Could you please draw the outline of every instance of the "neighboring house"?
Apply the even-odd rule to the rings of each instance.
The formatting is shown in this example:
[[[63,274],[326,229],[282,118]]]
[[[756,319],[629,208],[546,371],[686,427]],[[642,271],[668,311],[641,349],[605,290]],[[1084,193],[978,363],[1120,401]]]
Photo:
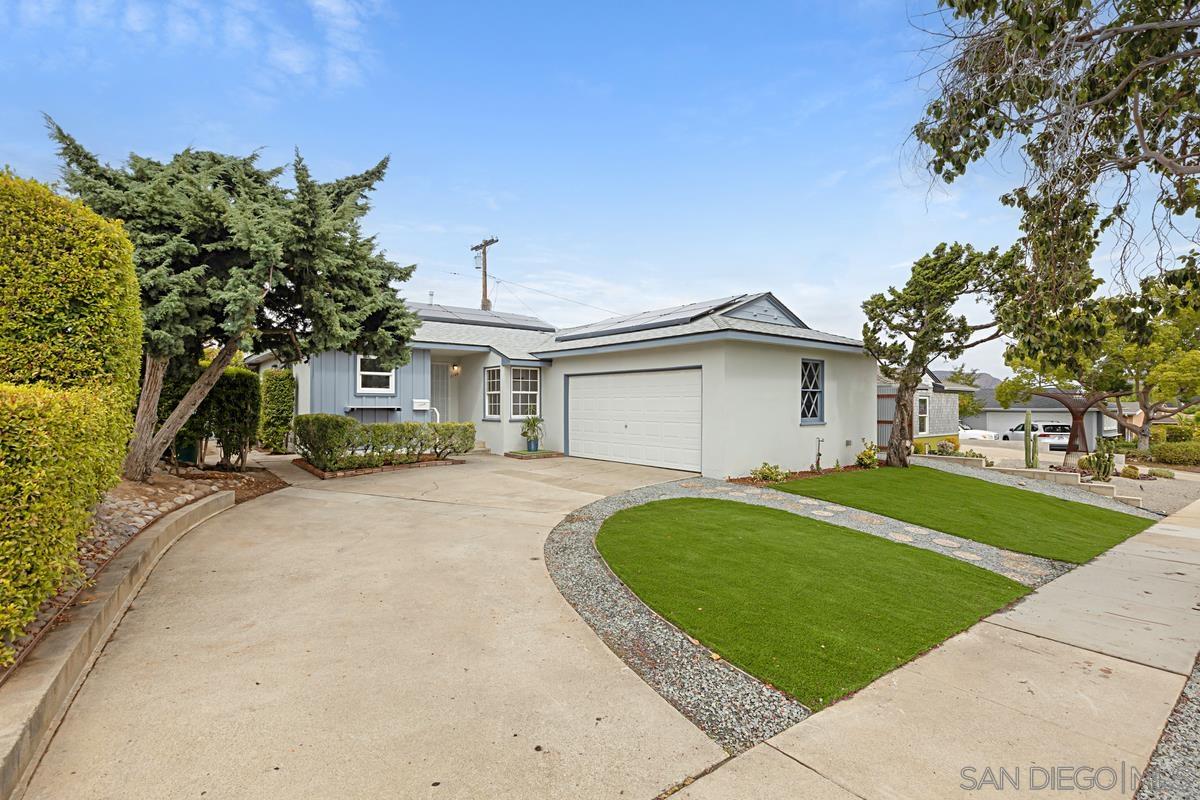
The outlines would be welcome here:
[[[974,393],[977,388],[943,380],[935,372],[927,371],[925,378],[917,388],[913,399],[911,440],[916,444],[933,444],[948,439],[958,443],[959,425],[959,395],[966,393]],[[877,418],[876,427],[877,443],[885,448],[890,438],[895,409],[896,386],[879,375],[877,386]]]
[[[1060,403],[1051,398],[1035,396],[1024,402],[1016,403],[1006,409],[1000,406],[992,389],[980,389],[976,395],[983,407],[982,412],[962,421],[970,427],[985,429],[998,433],[1002,438],[1012,427],[1024,423],[1025,411],[1031,411],[1034,422],[1042,422],[1071,424],[1071,413]],[[1117,423],[1103,414],[1099,409],[1093,408],[1085,414],[1084,421],[1088,451],[1094,449],[1097,430],[1103,438],[1117,435]]]
[[[979,371],[974,374],[974,388],[979,389],[993,389],[1001,383],[1002,379],[983,371]],[[934,376],[940,380],[948,382],[954,370],[938,369],[931,371]]]
[[[298,385],[297,413],[346,413],[366,422],[402,420],[472,421],[479,440],[496,453],[525,448],[520,426],[527,416],[537,414],[546,420],[541,446],[574,456],[696,471],[715,478],[743,474],[765,461],[803,470],[815,461],[820,438],[823,466],[851,462],[873,430],[875,367],[859,341],[811,329],[770,293],[747,294],[605,320],[589,325],[559,330],[536,318],[497,311],[408,303],[423,321],[412,343],[412,362],[394,371],[381,370],[371,357],[338,352],[319,353],[294,366]],[[268,355],[248,359],[256,369],[273,361]]]

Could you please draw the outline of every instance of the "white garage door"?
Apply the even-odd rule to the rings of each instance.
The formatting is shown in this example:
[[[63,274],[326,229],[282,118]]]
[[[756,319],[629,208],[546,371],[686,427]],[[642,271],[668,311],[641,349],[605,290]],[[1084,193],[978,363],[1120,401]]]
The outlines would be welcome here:
[[[701,369],[570,376],[568,380],[568,449],[571,456],[617,461],[693,471],[701,471],[702,416],[701,393]]]

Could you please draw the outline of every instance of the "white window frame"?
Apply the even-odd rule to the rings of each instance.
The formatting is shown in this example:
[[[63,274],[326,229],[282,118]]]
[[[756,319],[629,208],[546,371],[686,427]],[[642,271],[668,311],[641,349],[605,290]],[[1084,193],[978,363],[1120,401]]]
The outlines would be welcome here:
[[[917,434],[928,434],[929,401],[929,397],[917,397]]]
[[[540,391],[541,387],[540,368],[536,367],[522,367],[512,366],[510,370],[510,419],[523,419],[533,416],[540,416]],[[529,381],[530,377],[518,377],[518,371],[525,373],[532,377],[536,387],[532,390],[527,389],[517,390],[518,381]],[[518,411],[518,402],[520,398],[520,405],[527,406],[532,401],[533,410],[531,413]]]
[[[501,366],[484,367],[483,375],[484,395],[484,419],[499,419],[502,411],[502,383]],[[495,377],[495,389],[490,389],[489,380],[493,373]],[[491,413],[493,399],[495,404],[495,413]]]
[[[356,358],[356,394],[371,394],[390,395],[395,394],[395,370],[363,370],[362,363],[364,358],[377,360],[376,357],[358,354]],[[363,375],[380,376],[387,376],[389,385],[385,388],[377,387],[363,387]]]
[[[800,390],[800,425],[819,425],[825,423],[825,361],[818,359],[806,359],[801,359]],[[805,386],[805,368],[809,365],[817,365],[818,385],[814,388]],[[806,396],[816,394],[817,402],[817,417],[805,417]]]

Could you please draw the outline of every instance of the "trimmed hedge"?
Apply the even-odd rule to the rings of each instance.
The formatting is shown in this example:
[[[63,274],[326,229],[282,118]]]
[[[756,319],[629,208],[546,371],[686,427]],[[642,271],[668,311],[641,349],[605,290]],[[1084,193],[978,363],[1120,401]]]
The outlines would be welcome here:
[[[227,367],[197,411],[205,416],[208,427],[222,449],[225,463],[230,463],[232,454],[237,454],[239,466],[244,462],[243,457],[256,440],[260,421],[261,397],[260,381],[256,373],[243,367]]]
[[[1188,441],[1184,442],[1158,442],[1151,445],[1151,457],[1156,462],[1167,464],[1200,466],[1200,441]]]
[[[287,437],[291,430],[294,415],[295,379],[290,369],[268,369],[261,376],[261,420],[259,434],[259,441],[263,447],[277,453],[286,452],[287,446]]]
[[[18,384],[41,382],[58,387],[79,387],[96,381],[119,389],[133,402],[138,388],[142,333],[139,287],[132,263],[132,248],[120,222],[105,220],[82,204],[56,195],[47,187],[0,170],[0,328],[0,381]]]
[[[132,262],[132,249],[119,223],[107,221],[81,204],[54,195],[47,187],[0,170],[0,559],[0,664],[12,661],[11,643],[36,616],[40,605],[56,593],[66,578],[79,573],[77,541],[91,529],[91,509],[117,481],[132,425],[131,410],[138,387],[142,329],[139,289]]]
[[[1191,426],[1181,423],[1168,428],[1165,435],[1165,441],[1171,443],[1192,441],[1195,437]]]
[[[297,449],[310,464],[324,471],[382,466],[415,462],[428,453],[441,460],[451,454],[465,453],[473,449],[475,441],[474,423],[426,423],[410,422],[361,424],[351,417],[329,414],[296,415],[294,425]]]
[[[78,573],[77,541],[90,530],[92,508],[109,488],[117,483],[124,445],[130,430],[128,415],[112,411],[123,407],[119,392],[111,388],[50,389],[44,386],[0,384],[0,641],[0,664],[11,660],[12,652],[7,643],[20,636],[24,627],[35,618],[40,604],[55,594],[64,580]]]

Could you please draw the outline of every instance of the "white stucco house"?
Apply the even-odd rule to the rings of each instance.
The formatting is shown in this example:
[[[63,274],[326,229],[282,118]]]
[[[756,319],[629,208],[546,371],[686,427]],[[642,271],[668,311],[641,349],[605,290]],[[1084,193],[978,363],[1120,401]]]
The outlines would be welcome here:
[[[741,475],[765,461],[803,470],[815,461],[819,443],[822,466],[851,463],[865,440],[875,437],[876,367],[858,340],[813,330],[769,292],[735,296],[604,320],[580,327],[557,329],[536,317],[458,307],[408,303],[423,321],[412,344],[412,362],[396,370],[381,370],[369,356],[338,352],[319,353],[294,366],[298,384],[297,413],[346,413],[366,422],[405,420],[472,421],[480,441],[496,454],[525,448],[520,426],[528,415],[539,414],[546,420],[541,449],[560,450],[571,456],[674,468],[716,477]],[[271,363],[269,354],[246,360],[258,369]]]

